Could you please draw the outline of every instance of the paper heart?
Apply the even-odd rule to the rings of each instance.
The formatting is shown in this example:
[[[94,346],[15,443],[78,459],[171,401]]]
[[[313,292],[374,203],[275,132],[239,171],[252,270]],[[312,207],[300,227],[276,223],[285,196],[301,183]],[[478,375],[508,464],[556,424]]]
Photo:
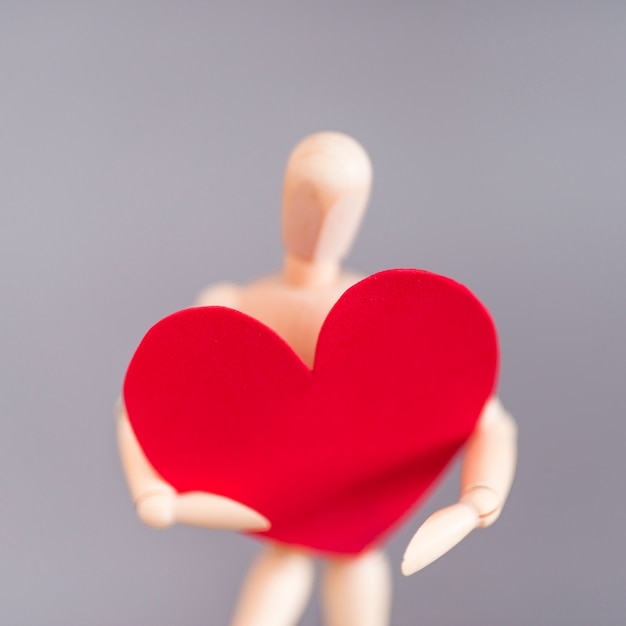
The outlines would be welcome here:
[[[124,385],[124,398],[131,425],[145,454],[160,475],[180,492],[205,491],[227,496],[256,509],[270,520],[273,527],[262,536],[328,553],[357,553],[381,538],[420,501],[474,429],[481,410],[495,388],[498,354],[495,330],[488,312],[468,289],[449,279],[420,270],[391,270],[371,276],[346,291],[327,316],[318,339],[312,372],[277,334],[253,318],[224,307],[206,307],[183,310],[160,321],[146,334],[130,363]]]

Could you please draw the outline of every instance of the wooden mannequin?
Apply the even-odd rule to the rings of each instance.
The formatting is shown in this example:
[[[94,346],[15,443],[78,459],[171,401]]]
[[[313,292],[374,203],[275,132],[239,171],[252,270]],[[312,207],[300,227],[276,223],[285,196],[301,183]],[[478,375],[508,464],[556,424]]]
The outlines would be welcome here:
[[[198,306],[219,305],[237,309],[258,319],[281,335],[307,365],[312,367],[317,336],[327,313],[344,291],[358,281],[361,277],[340,271],[340,262],[347,252],[367,203],[371,184],[371,164],[365,151],[353,138],[337,133],[320,133],[304,139],[291,154],[287,167],[283,192],[283,239],[286,251],[283,272],[242,287],[231,284],[218,284],[203,291],[196,302]],[[500,513],[512,482],[516,453],[516,433],[513,421],[495,397],[487,403],[477,427],[468,443],[462,474],[461,501],[431,516],[418,531],[407,548],[401,570],[408,575],[431,563],[475,528],[491,525]],[[139,447],[121,402],[118,407],[118,435],[121,458],[140,519],[151,526],[164,527],[177,523],[242,530],[265,530],[272,523],[254,510],[225,497],[199,492],[179,494],[156,474]],[[231,626],[294,626],[307,603],[313,580],[312,556],[285,546],[269,545],[251,568]],[[374,548],[355,557],[329,558],[322,587],[327,626],[388,626],[390,608],[390,578],[387,560],[382,552]]]

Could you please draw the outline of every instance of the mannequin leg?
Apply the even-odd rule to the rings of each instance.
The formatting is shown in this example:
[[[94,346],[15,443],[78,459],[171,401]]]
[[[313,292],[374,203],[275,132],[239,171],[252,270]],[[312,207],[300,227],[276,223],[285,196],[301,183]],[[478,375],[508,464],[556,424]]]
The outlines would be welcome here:
[[[313,583],[314,571],[312,560],[304,554],[283,548],[272,546],[265,550],[253,564],[242,589],[231,626],[295,626],[304,610],[309,599]]]
[[[334,559],[327,564],[322,587],[324,610],[327,626],[390,626],[391,580],[390,570],[386,556],[382,551],[373,550],[353,558]]]

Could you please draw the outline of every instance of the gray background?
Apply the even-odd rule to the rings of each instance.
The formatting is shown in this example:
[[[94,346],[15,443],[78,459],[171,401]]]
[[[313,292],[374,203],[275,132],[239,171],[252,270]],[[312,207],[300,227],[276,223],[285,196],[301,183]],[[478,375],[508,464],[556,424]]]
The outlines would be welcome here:
[[[490,308],[499,326],[503,356],[500,394],[521,425],[521,460],[510,503],[496,526],[475,534],[445,558],[408,580],[399,575],[400,556],[412,532],[428,513],[456,499],[456,475],[388,545],[396,574],[394,625],[624,624],[625,620],[624,377],[626,138],[626,3],[616,2],[113,2],[1,2],[0,7],[0,227],[1,283],[0,623],[15,626],[226,624],[246,565],[259,546],[236,534],[185,528],[156,532],[138,523],[125,487],[115,448],[112,406],[134,347],[152,322],[190,303],[198,289],[221,278],[243,281],[280,267],[278,212],[282,172],[288,152],[302,136],[320,129],[339,129],[356,136],[370,152],[376,173],[373,201],[348,265],[366,273],[394,266],[419,266],[465,281]],[[319,624],[319,606],[313,601],[302,624]]]

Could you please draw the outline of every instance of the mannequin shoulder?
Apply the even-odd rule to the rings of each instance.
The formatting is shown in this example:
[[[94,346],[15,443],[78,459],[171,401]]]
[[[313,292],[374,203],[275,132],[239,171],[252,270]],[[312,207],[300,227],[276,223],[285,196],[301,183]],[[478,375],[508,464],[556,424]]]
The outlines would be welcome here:
[[[194,302],[194,306],[224,306],[238,310],[241,299],[242,287],[234,283],[223,282],[208,286],[199,293]]]

